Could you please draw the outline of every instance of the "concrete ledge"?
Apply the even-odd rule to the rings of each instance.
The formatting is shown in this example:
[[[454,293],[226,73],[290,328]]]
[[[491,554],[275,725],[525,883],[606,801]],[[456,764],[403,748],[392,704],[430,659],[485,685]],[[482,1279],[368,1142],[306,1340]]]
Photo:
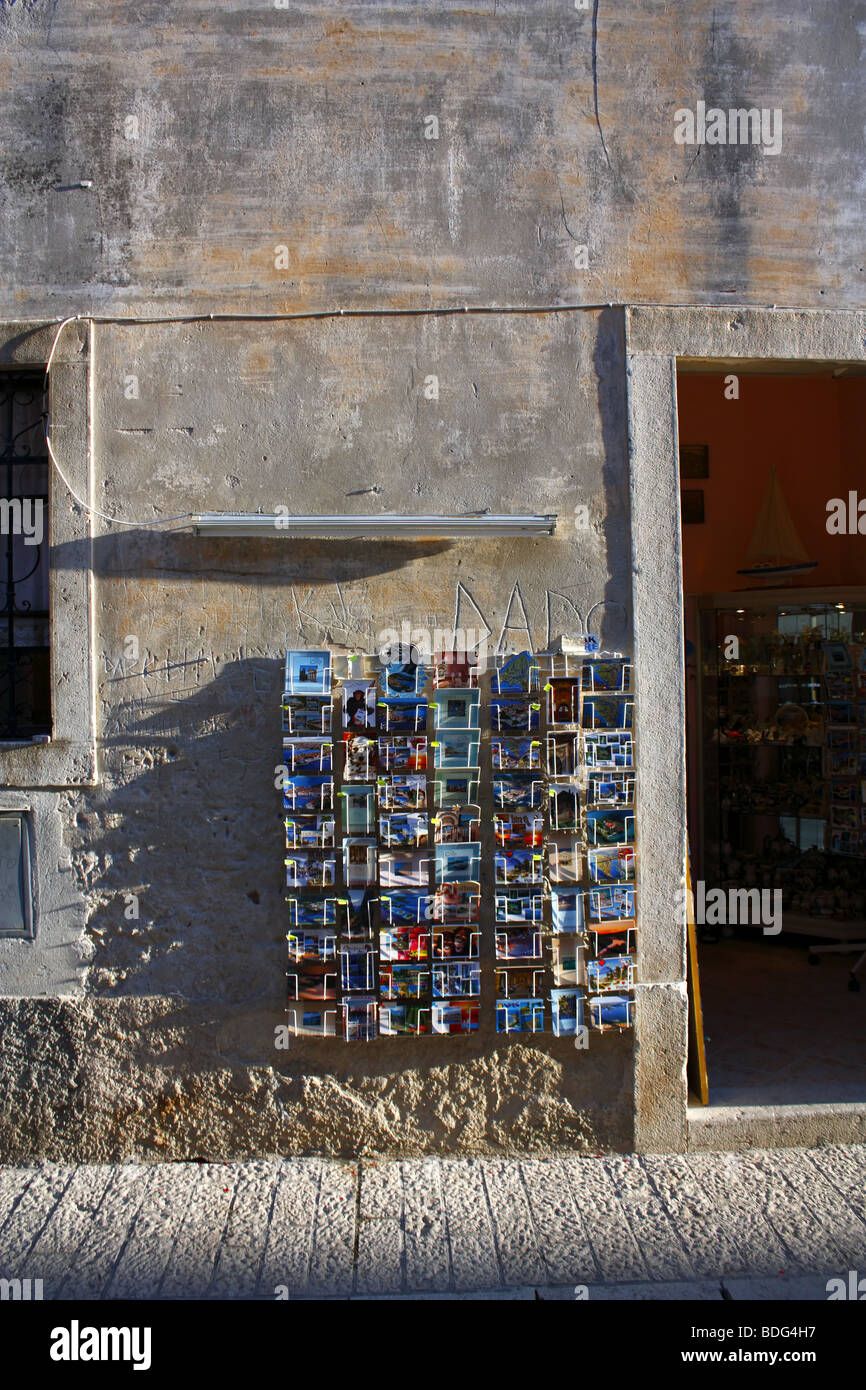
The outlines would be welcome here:
[[[828,1144],[850,1144],[866,1142],[866,1103],[838,1103],[777,1106],[748,1106],[688,1107],[688,1152],[784,1148],[789,1147],[819,1148]]]

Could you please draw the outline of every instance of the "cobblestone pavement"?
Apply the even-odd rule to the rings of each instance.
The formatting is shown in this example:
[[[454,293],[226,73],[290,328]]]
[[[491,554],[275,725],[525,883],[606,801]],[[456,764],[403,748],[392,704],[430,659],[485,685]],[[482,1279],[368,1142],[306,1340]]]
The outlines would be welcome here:
[[[42,1279],[45,1299],[121,1299],[422,1297],[561,1298],[591,1298],[826,1298],[826,1280],[855,1270],[866,1275],[866,1146],[837,1146],[814,1150],[651,1156],[333,1161],[313,1158],[279,1161],[0,1167],[0,1279]]]

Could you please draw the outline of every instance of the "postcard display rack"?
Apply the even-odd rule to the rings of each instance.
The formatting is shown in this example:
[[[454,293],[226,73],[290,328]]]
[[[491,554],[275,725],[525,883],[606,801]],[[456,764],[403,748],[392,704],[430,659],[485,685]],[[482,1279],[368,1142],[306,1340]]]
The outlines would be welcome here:
[[[486,995],[497,1033],[572,1035],[632,1027],[635,972],[633,669],[623,658],[590,650],[581,655],[510,655],[480,680],[473,654],[441,652],[426,666],[363,656],[335,658],[327,651],[287,651],[282,709],[289,1025],[298,1034],[362,1041],[377,1037],[465,1035],[476,1031]]]

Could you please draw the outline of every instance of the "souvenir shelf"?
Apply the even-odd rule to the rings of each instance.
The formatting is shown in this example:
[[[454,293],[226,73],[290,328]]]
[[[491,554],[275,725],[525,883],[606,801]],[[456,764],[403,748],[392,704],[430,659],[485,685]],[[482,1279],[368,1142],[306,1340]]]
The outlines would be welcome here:
[[[333,659],[328,651],[288,651],[283,702],[283,793],[290,1023],[298,1033],[363,1041],[379,1037],[467,1034],[478,1030],[490,961],[495,992],[489,1017],[498,1033],[576,1036],[586,1025],[603,1031],[631,1026],[635,972],[633,691],[630,664],[620,657],[594,652],[590,644],[581,656],[505,656],[487,679],[464,653],[440,652],[424,668],[392,652],[386,665],[371,657]]]
[[[786,930],[820,917],[854,918],[866,915],[866,644],[866,590],[833,592],[785,590],[722,596],[700,601],[699,689],[702,714],[701,767],[705,807],[699,871],[707,883],[783,890]]]

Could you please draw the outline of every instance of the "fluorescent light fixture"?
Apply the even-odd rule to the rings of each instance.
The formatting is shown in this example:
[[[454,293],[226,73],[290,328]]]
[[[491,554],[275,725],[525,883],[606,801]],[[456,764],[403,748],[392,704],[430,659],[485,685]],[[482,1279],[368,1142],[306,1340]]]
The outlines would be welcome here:
[[[464,516],[398,515],[365,515],[295,516],[253,513],[213,513],[193,515],[191,523],[196,534],[216,537],[351,538],[366,539],[396,537],[435,538],[522,535],[553,535],[556,528],[557,515],[468,515]]]

